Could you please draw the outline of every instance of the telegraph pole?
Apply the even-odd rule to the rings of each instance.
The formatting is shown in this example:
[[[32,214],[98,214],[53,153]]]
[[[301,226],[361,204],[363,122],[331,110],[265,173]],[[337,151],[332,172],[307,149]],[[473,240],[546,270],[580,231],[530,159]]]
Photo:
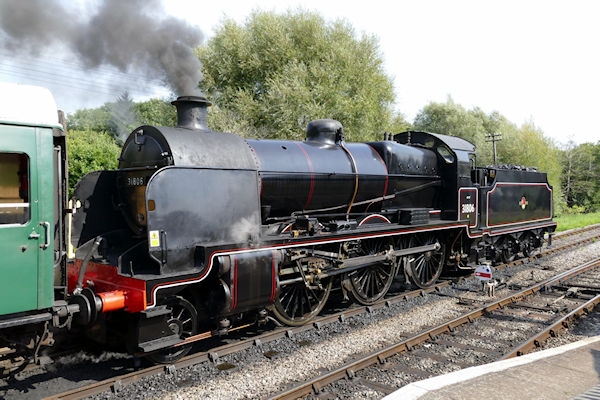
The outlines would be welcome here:
[[[492,142],[493,148],[493,160],[495,166],[497,163],[497,159],[496,142],[502,140],[502,133],[488,133],[486,136],[486,142]]]

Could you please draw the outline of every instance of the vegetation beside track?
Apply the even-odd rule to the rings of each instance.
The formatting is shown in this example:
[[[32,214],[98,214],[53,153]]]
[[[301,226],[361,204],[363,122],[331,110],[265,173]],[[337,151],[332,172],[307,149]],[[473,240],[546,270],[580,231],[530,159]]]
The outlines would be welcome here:
[[[595,212],[591,213],[571,214],[563,214],[555,218],[555,220],[558,224],[557,231],[563,231],[571,229],[576,228],[584,227],[590,225],[600,223],[600,212]]]

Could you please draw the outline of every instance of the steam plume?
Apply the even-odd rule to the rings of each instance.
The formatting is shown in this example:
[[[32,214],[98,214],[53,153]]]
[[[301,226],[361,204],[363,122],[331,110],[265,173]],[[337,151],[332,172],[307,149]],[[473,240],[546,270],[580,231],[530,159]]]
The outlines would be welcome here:
[[[50,47],[60,50],[65,47],[75,55],[88,69],[104,65],[111,65],[125,72],[139,71],[153,78],[161,78],[178,94],[199,94],[198,83],[201,77],[200,64],[193,50],[203,39],[202,30],[174,17],[165,17],[160,0],[101,0],[90,18],[84,18],[78,13],[66,8],[57,0],[0,0],[0,46],[11,51],[25,51],[36,55],[43,49]]]

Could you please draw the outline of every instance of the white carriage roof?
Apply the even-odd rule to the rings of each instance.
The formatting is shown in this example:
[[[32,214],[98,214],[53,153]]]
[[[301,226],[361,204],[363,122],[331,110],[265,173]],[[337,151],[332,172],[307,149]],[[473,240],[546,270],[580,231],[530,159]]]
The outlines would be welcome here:
[[[0,122],[34,126],[48,126],[62,128],[59,123],[56,103],[52,95],[48,89],[42,87],[10,83],[0,82]]]

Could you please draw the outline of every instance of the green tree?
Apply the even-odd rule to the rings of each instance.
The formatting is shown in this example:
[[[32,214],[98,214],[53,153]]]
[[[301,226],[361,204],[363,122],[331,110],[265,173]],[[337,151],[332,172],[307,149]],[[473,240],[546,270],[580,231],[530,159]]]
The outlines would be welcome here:
[[[446,103],[437,103],[433,102],[425,106],[417,115],[413,124],[415,129],[461,137],[468,140],[476,145],[479,165],[491,165],[493,162],[492,145],[485,140],[486,133],[502,133],[503,138],[497,145],[498,164],[513,164],[531,167],[537,167],[539,171],[548,173],[548,182],[553,186],[555,211],[560,212],[564,207],[564,200],[562,195],[561,180],[562,167],[559,158],[559,151],[553,141],[544,136],[543,132],[531,122],[526,123],[519,127],[496,111],[487,114],[478,107],[468,110],[461,105],[457,104],[449,97]]]
[[[425,106],[416,116],[413,125],[414,129],[460,137],[469,141],[476,145],[478,156],[478,163],[484,165],[492,163],[491,146],[485,140],[486,129],[491,127],[493,119],[489,117],[479,109],[471,110],[467,110],[461,105],[454,102],[450,96],[445,103],[440,103],[432,102]]]
[[[303,139],[305,126],[311,120],[321,118],[337,118],[344,126],[347,140],[363,140],[379,138],[385,130],[391,130],[392,124],[393,84],[383,70],[383,63],[376,37],[362,34],[359,38],[348,23],[342,21],[328,22],[317,13],[300,10],[281,14],[259,11],[253,12],[243,25],[229,19],[223,21],[212,38],[196,51],[203,65],[201,87],[215,104],[209,111],[209,124],[213,129],[231,131],[247,136],[270,138]]]
[[[569,142],[564,150],[561,152],[563,169],[562,184],[565,200],[568,207],[582,210],[588,212],[593,212],[600,209],[600,183],[597,178],[600,173],[600,144],[584,143],[577,146],[572,142]]]
[[[411,123],[406,120],[405,116],[401,113],[396,112],[393,116],[392,119],[390,128],[390,132],[395,134],[413,129],[413,127]]]
[[[110,132],[110,118],[111,110],[107,102],[103,106],[91,109],[80,109],[71,114],[67,114],[67,130],[82,130],[102,132]]]
[[[67,116],[67,126],[68,130],[78,130],[108,133],[120,143],[125,140],[132,130],[141,124],[145,124],[163,126],[174,126],[176,123],[176,110],[168,101],[160,99],[152,99],[142,102],[134,102],[126,91],[113,102],[107,102],[103,105],[99,107],[91,109],[81,109]]]
[[[134,103],[132,107],[136,116],[136,120],[140,123],[138,124],[164,126],[175,126],[177,121],[176,112],[176,108],[167,101],[159,99],[150,99],[149,101]]]
[[[118,159],[121,150],[114,138],[107,133],[101,132],[74,130],[70,130],[67,134],[68,157],[69,179],[69,195],[71,195],[76,184],[86,173],[97,170],[101,170],[116,169],[118,165]]]
[[[562,177],[562,166],[560,160],[560,151],[553,141],[549,138],[544,136],[543,131],[539,128],[530,120],[517,129],[511,130],[506,130],[503,134],[503,139],[498,145],[498,156],[502,163],[521,165],[532,167],[537,167],[540,172],[547,172],[549,184],[553,187],[554,209],[555,213],[561,213],[564,209],[565,204],[562,194],[561,175]]]

